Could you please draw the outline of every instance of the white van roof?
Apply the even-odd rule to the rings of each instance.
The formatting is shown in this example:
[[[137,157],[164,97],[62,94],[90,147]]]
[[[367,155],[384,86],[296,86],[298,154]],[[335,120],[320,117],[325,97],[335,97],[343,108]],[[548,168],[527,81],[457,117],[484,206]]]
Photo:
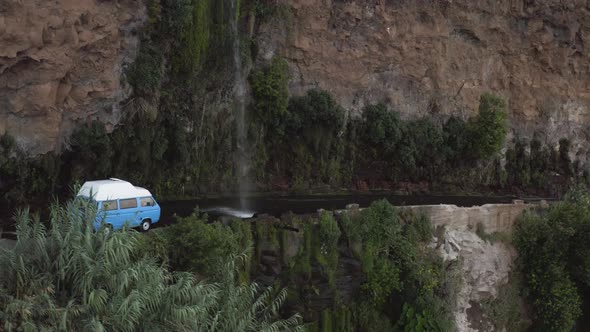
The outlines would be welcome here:
[[[114,178],[106,180],[88,181],[84,183],[77,195],[77,196],[88,197],[92,194],[94,200],[99,201],[140,197],[152,196],[148,190],[140,187],[134,186],[129,182]]]

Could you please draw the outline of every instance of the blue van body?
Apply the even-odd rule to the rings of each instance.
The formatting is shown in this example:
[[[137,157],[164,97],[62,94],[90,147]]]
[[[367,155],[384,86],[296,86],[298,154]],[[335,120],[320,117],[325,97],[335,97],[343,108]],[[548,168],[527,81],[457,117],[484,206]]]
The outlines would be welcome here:
[[[129,227],[141,227],[145,232],[149,229],[151,225],[141,225],[146,221],[152,224],[156,223],[160,220],[161,208],[152,196],[140,197],[130,199],[122,199],[102,201],[98,201],[98,209],[97,216],[94,227],[96,229],[100,228],[103,222],[111,226],[113,230],[117,230],[123,228],[127,223]],[[130,204],[132,199],[136,205]]]
[[[130,182],[112,178],[108,180],[89,181],[84,184],[80,190],[77,196],[91,201],[97,207],[97,215],[93,226],[97,230],[102,227],[103,223],[109,228],[115,230],[122,229],[126,224],[130,227],[139,227],[144,231],[150,230],[152,224],[159,222],[161,210],[159,205],[149,191],[143,188],[134,186]]]

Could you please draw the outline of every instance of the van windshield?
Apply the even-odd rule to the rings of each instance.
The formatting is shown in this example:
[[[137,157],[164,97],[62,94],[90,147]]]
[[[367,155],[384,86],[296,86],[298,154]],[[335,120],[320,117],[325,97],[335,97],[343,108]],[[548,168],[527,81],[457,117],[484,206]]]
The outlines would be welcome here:
[[[153,198],[149,197],[145,197],[140,199],[141,203],[141,207],[155,206],[155,202],[154,202]]]

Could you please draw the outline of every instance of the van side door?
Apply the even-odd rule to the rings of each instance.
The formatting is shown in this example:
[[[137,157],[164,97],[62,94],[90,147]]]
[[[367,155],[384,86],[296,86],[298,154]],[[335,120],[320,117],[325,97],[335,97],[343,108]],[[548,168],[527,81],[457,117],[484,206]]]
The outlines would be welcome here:
[[[100,223],[104,217],[104,222],[113,226],[113,228],[122,227],[118,225],[118,215],[119,213],[118,208],[118,204],[117,200],[109,200],[107,201],[101,201],[98,203],[97,220],[98,224],[94,227],[96,228],[100,227]]]
[[[127,221],[130,227],[135,227],[139,226],[141,221],[138,218],[139,211],[138,206],[138,198],[130,198],[128,199],[120,199],[119,202],[120,213],[119,218],[120,216],[121,228]]]

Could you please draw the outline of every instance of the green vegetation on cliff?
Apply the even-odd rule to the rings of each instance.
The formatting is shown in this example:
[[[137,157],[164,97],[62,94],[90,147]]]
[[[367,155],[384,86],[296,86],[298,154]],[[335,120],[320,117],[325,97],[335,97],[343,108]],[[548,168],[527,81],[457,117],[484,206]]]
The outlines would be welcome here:
[[[257,112],[257,120],[271,130],[277,135],[284,135],[284,130],[285,120],[289,98],[287,84],[289,79],[288,72],[288,66],[285,60],[275,57],[269,66],[254,71],[251,76],[250,80],[254,99],[254,106]]]
[[[315,184],[328,184],[334,188],[353,186],[353,180],[374,181],[437,181],[441,179],[465,179],[461,171],[481,168],[487,160],[501,157],[499,153],[504,144],[507,128],[505,102],[499,97],[489,94],[481,95],[479,114],[467,122],[455,117],[450,118],[443,124],[438,124],[428,117],[410,121],[402,121],[398,113],[388,108],[385,104],[369,105],[363,111],[361,118],[349,117],[345,124],[345,111],[323,90],[309,90],[306,95],[292,97],[285,110],[285,99],[288,83],[287,67],[275,58],[268,66],[254,73],[251,78],[254,91],[252,126],[261,129],[253,131],[252,141],[256,142],[255,173],[259,182],[266,183],[287,179],[295,190],[308,188]],[[473,182],[489,184],[496,182],[484,179],[480,177]]]
[[[570,160],[570,141],[562,139],[557,150],[534,139],[529,143],[517,138],[509,147],[505,155],[501,154],[508,128],[506,102],[497,96],[486,93],[481,96],[478,114],[470,119],[427,117],[403,121],[393,105],[379,104],[366,106],[360,117],[348,113],[325,91],[313,89],[300,96],[289,96],[289,64],[278,56],[265,63],[256,56],[256,43],[244,34],[233,36],[230,26],[233,19],[242,31],[246,22],[253,23],[272,18],[288,17],[286,7],[268,1],[192,0],[173,1],[147,0],[149,20],[140,32],[141,46],[137,59],[126,71],[127,82],[133,87],[133,95],[122,103],[122,119],[110,134],[98,120],[76,128],[60,155],[51,154],[31,158],[6,135],[0,145],[0,195],[8,202],[21,202],[33,199],[46,199],[55,192],[63,194],[74,183],[96,178],[119,177],[151,188],[160,197],[191,196],[212,192],[228,192],[237,190],[236,162],[237,140],[233,94],[233,40],[240,37],[244,66],[250,73],[251,103],[248,108],[248,131],[251,178],[259,191],[277,190],[303,192],[319,189],[324,191],[346,189],[398,189],[404,183],[420,184],[422,190],[452,190],[456,191],[538,189],[540,194],[560,194],[551,187],[564,187],[570,182],[590,179],[590,175],[579,160]]]
[[[582,167],[580,160],[572,161],[569,156],[570,150],[570,141],[566,139],[561,139],[557,150],[549,146],[543,146],[537,138],[533,138],[529,143],[525,140],[518,137],[514,139],[514,145],[508,149],[506,153],[506,164],[505,168],[506,176],[505,182],[510,185],[517,186],[522,188],[533,187],[549,190],[554,182],[560,183],[568,181],[573,184],[578,183],[590,184],[590,175],[587,170]],[[559,188],[560,192],[553,192],[552,194],[563,194],[566,188]]]
[[[470,151],[476,159],[487,159],[493,156],[499,152],[503,146],[508,127],[506,120],[507,116],[506,109],[506,102],[498,96],[487,93],[481,96],[480,101],[478,117],[469,123],[468,132],[471,137],[467,140],[471,142]]]
[[[454,293],[456,285],[449,273],[455,268],[444,263],[433,250],[425,247],[433,234],[428,218],[403,210],[398,210],[384,200],[359,213],[353,211],[351,215],[335,215],[325,211],[316,216],[303,216],[287,215],[280,219],[263,218],[250,222],[237,220],[230,221],[228,227],[217,223],[208,224],[196,215],[181,220],[164,231],[164,236],[170,240],[168,248],[172,266],[183,267],[205,276],[215,274],[215,270],[208,269],[209,260],[240,250],[249,238],[254,240],[254,256],[243,266],[250,277],[264,285],[281,285],[289,289],[283,313],[288,316],[296,311],[302,313],[311,330],[327,331],[372,331],[394,329],[416,331],[423,325],[431,327],[431,331],[451,331],[453,326],[451,313],[455,305]]]
[[[588,301],[590,284],[590,198],[585,189],[575,189],[568,194],[564,201],[552,205],[548,211],[537,213],[531,212],[522,217],[516,224],[514,242],[518,251],[517,266],[523,278],[523,291],[533,310],[533,330],[538,331],[571,331],[582,314],[582,299]]]
[[[165,257],[166,249],[175,247],[166,236],[151,236],[147,238],[132,230],[106,232],[102,229],[95,233],[92,223],[96,219],[92,204],[75,201],[62,206],[53,205],[48,228],[25,210],[17,215],[17,240],[13,249],[0,249],[0,329],[8,331],[79,331],[83,330],[104,331],[180,331],[302,331],[299,317],[295,315],[283,320],[277,314],[286,297],[286,290],[276,291],[272,288],[262,289],[257,285],[238,281],[236,262],[247,260],[244,255],[227,254],[217,257],[218,252],[198,250],[190,254],[196,263],[200,256],[208,269],[207,279],[191,273],[170,271],[155,259]],[[159,255],[154,255],[153,248],[163,248]],[[197,270],[201,265],[191,265],[192,261],[185,264]],[[214,239],[203,233],[204,239]],[[164,241],[164,246],[154,245]]]

